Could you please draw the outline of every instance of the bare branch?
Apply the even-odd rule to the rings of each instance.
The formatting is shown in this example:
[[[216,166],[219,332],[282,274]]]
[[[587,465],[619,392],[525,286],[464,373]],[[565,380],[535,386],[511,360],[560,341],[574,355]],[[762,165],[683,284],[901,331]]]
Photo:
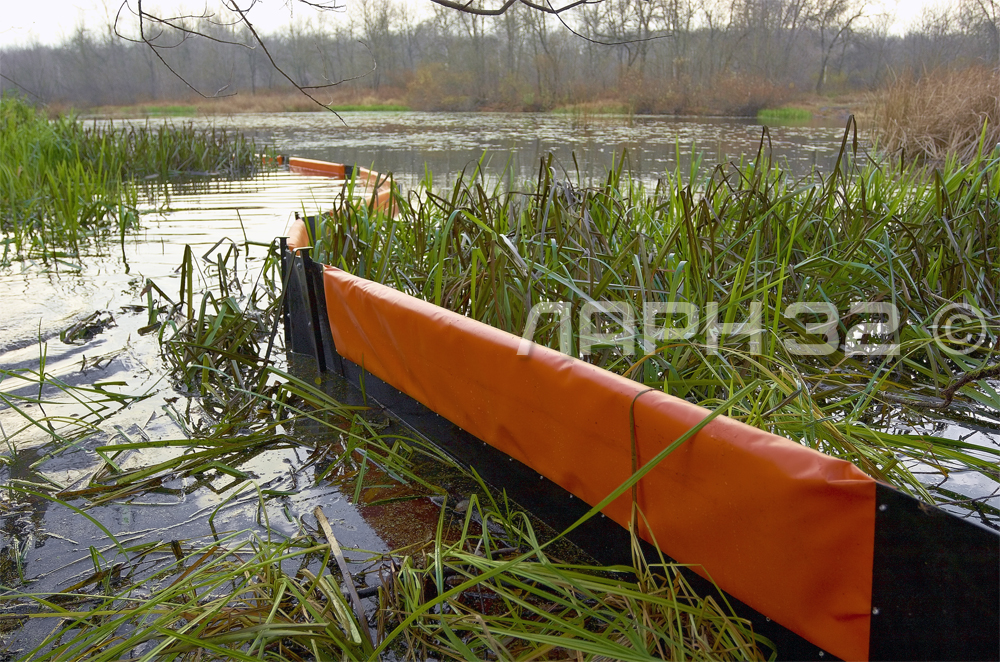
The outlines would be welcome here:
[[[330,2],[313,2],[309,0],[299,0],[301,3],[323,11],[342,11],[346,9],[346,6],[337,4],[336,0],[330,0]]]
[[[141,5],[141,0],[139,2],[139,12],[134,11],[129,4],[129,0],[124,0],[116,17],[115,24],[115,35],[124,40],[134,43],[145,43],[152,46],[152,42],[156,40],[162,33],[162,29],[155,37],[143,37],[139,39],[129,38],[119,31],[118,26],[122,9],[127,7],[130,12],[140,20],[140,34],[145,23],[151,23],[158,26],[165,26],[187,35],[201,37],[218,43],[243,47],[248,47],[245,43],[215,37],[202,31],[188,28],[178,21],[187,19],[206,20],[214,25],[222,27],[229,27],[242,23],[239,19],[232,22],[219,22],[212,19],[214,15],[206,12],[200,15],[184,15],[165,18],[158,17],[142,10]],[[161,44],[156,44],[156,48],[169,48]],[[180,45],[183,41],[175,45]]]
[[[311,89],[319,89],[331,87],[339,85],[342,81],[321,86],[314,86],[304,87],[298,83],[290,76],[277,64],[268,48],[260,37],[256,29],[249,20],[246,13],[249,9],[245,10],[240,8],[234,0],[229,0],[228,5],[231,9],[239,14],[243,23],[251,33],[256,42],[260,45],[261,49],[277,72],[303,94],[319,106],[331,112],[346,125],[346,123],[341,116],[319,100],[308,91]]]
[[[191,90],[203,98],[225,97],[234,95],[235,93],[224,95],[220,94],[230,86],[228,84],[220,89],[211,97],[203,93],[195,87],[169,64],[161,54],[160,51],[161,46],[154,43],[145,35],[145,23],[144,16],[149,16],[143,13],[142,4],[142,0],[137,0],[139,24],[140,38],[150,49],[154,55],[167,69],[172,74]],[[174,47],[178,46],[188,38],[188,34],[185,33],[180,43],[174,45]],[[151,20],[155,23],[160,23],[154,16]],[[128,0],[124,1],[123,5],[128,5]],[[116,24],[116,34],[118,34]]]
[[[593,44],[607,46],[627,46],[627,45],[653,41],[655,40],[669,38],[674,35],[669,32],[642,38],[611,41],[603,41],[586,36],[575,30],[565,21],[560,12],[549,12],[556,15],[556,17],[565,29],[575,36]]]
[[[17,81],[1,73],[0,74],[0,79],[6,80],[29,94],[37,99],[41,102],[44,101],[42,97],[23,85]]]
[[[519,3],[529,8],[545,14],[558,15],[581,5],[598,4],[604,0],[572,0],[566,4],[559,7],[554,7],[548,2],[544,4],[538,4],[529,0],[504,0],[501,6],[494,8],[488,8],[476,6],[476,2],[481,0],[468,0],[464,2],[453,0],[431,0],[435,4],[464,13],[485,16],[499,16],[505,14],[515,3]]]
[[[323,85],[303,86],[296,85],[297,89],[301,90],[314,89],[323,89],[340,85],[347,82],[358,80],[367,76],[377,70],[377,64],[369,46],[364,42],[359,40],[358,43],[365,47],[372,59],[372,68],[361,74],[347,78],[340,79],[335,82],[331,81],[325,74],[323,78],[329,82]]]

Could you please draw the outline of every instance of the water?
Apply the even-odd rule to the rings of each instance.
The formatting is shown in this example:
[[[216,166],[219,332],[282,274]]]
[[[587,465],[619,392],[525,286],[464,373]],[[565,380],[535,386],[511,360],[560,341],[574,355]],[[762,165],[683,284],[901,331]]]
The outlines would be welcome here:
[[[340,188],[326,180],[273,172],[251,181],[190,184],[167,200],[158,197],[146,201],[142,230],[119,245],[102,247],[75,264],[68,260],[47,264],[22,262],[0,271],[0,367],[37,370],[44,359],[46,373],[76,385],[119,382],[110,391],[144,396],[117,410],[72,452],[47,458],[53,449],[47,431],[27,426],[16,411],[0,408],[0,431],[11,463],[0,466],[0,484],[15,479],[66,486],[86,479],[99,462],[92,448],[119,438],[179,439],[183,434],[169,414],[182,406],[168,379],[155,336],[138,333],[148,322],[140,292],[149,278],[171,295],[179,290],[178,265],[187,244],[205,269],[219,247],[237,246],[247,288],[262,264],[266,244],[282,233],[295,211],[311,212],[331,206]],[[271,144],[281,153],[358,164],[393,173],[404,189],[424,180],[428,168],[439,187],[482,160],[495,176],[509,164],[515,179],[531,179],[541,157],[551,151],[567,179],[585,184],[602,178],[616,156],[627,150],[633,169],[649,182],[673,167],[690,168],[690,144],[704,151],[706,165],[756,156],[762,128],[753,122],[733,119],[696,120],[655,117],[576,117],[545,115],[386,113],[343,113],[344,123],[326,112],[194,119],[194,124],[241,129]],[[294,533],[297,519],[322,504],[344,546],[384,551],[410,542],[435,526],[437,510],[425,501],[410,501],[405,516],[367,513],[353,505],[336,482],[316,482],[304,447],[266,451],[242,467],[273,490],[296,490],[297,496],[268,502],[269,520],[280,532]],[[109,552],[109,543],[95,525],[62,506],[1,491],[0,496],[0,547],[21,555],[29,590],[58,590],[93,572],[88,546]],[[222,505],[216,524],[229,529],[257,526],[257,496],[215,492],[215,486],[168,482],[163,493],[115,501],[88,512],[129,544],[204,536],[208,514]],[[785,160],[794,173],[832,169],[842,140],[842,126],[780,127],[770,131],[773,158]],[[62,343],[58,332],[97,311],[109,311],[114,320],[81,345]],[[955,475],[952,488],[961,495],[995,495],[982,503],[1000,507],[997,483],[977,474]],[[80,408],[32,405],[25,410],[28,414],[81,416]],[[0,382],[0,392],[30,395],[31,387],[10,378]],[[160,449],[128,461],[147,465],[170,456]],[[997,443],[989,429],[974,431],[982,444]],[[951,426],[947,435],[970,432]],[[417,525],[410,536],[403,529]]]
[[[764,127],[752,120],[737,118],[696,119],[653,116],[569,116],[548,114],[375,112],[331,113],[317,112],[240,115],[177,119],[172,121],[243,131],[284,154],[373,167],[377,172],[392,173],[404,189],[416,186],[431,172],[434,186],[447,186],[463,169],[472,170],[480,162],[494,176],[508,168],[516,181],[533,180],[542,157],[552,152],[555,166],[569,179],[586,184],[602,180],[615,161],[625,152],[634,172],[650,183],[677,166],[686,174],[691,166],[692,145],[702,154],[702,172],[720,163],[756,158]],[[221,238],[267,243],[283,230],[293,211],[317,211],[334,198],[338,190],[322,180],[279,174],[248,182],[212,182],[184,187],[188,194],[171,198],[169,214],[160,213],[155,199],[149,204],[138,239],[127,242],[125,260],[134,269],[124,269],[121,252],[113,246],[80,264],[18,265],[0,273],[0,295],[9,304],[0,320],[0,365],[7,365],[11,349],[35,345],[38,339],[103,306],[127,305],[145,278],[172,278],[186,243],[200,256]],[[786,163],[791,173],[803,175],[815,167],[826,173],[835,165],[845,128],[836,122],[769,128],[771,158]]]
[[[516,181],[535,178],[541,158],[553,153],[555,167],[574,183],[589,184],[604,177],[615,158],[627,153],[633,172],[650,182],[679,165],[683,173],[689,172],[692,152],[700,153],[708,166],[757,155],[764,128],[754,120],[741,118],[678,118],[666,116],[573,116],[542,113],[473,113],[353,112],[340,114],[316,113],[253,114],[174,120],[197,125],[239,129],[272,144],[281,153],[357,165],[392,174],[403,187],[414,187],[430,171],[435,186],[453,181],[456,174],[484,160],[488,172],[498,173],[509,165]],[[807,125],[769,127],[771,158],[787,164],[791,173],[802,176],[815,167],[827,172],[835,165],[846,123],[825,120]]]

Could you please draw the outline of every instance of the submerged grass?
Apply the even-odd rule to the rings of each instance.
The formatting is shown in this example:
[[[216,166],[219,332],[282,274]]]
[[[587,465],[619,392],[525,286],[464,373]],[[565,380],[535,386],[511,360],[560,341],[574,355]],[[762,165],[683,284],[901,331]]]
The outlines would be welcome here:
[[[1000,395],[990,380],[1000,337],[1000,312],[997,308],[1000,212],[1000,155],[982,148],[968,164],[952,160],[935,170],[889,168],[858,154],[856,133],[849,124],[835,170],[795,180],[768,157],[766,132],[753,162],[719,166],[700,176],[696,158],[689,173],[669,172],[651,189],[631,177],[625,156],[600,187],[586,188],[556,179],[551,163],[543,162],[535,183],[523,194],[490,182],[480,170],[461,176],[449,191],[414,194],[398,200],[399,216],[389,217],[361,201],[348,202],[316,231],[317,258],[521,336],[534,303],[570,302],[575,316],[584,304],[602,305],[609,314],[594,316],[597,332],[613,335],[586,360],[712,409],[741,388],[748,394],[729,409],[728,414],[854,463],[867,473],[932,502],[933,497],[912,470],[978,471],[996,481],[1000,450],[933,435],[899,433],[899,427],[947,417],[1000,427]],[[540,320],[534,340],[560,349],[560,319],[547,315]],[[748,336],[740,324],[755,318],[756,331]],[[883,313],[886,305],[898,310],[898,321]],[[895,351],[879,351],[879,345],[898,345]],[[580,355],[577,338],[568,352]]]
[[[74,118],[62,116],[50,121],[20,98],[5,95],[0,101],[0,236],[3,243],[0,265],[23,259],[47,259],[67,254],[78,256],[83,246],[94,239],[121,236],[138,225],[137,203],[141,184],[160,183],[180,174],[221,174],[236,178],[254,173],[259,163],[254,144],[238,133],[168,125],[86,127]]]

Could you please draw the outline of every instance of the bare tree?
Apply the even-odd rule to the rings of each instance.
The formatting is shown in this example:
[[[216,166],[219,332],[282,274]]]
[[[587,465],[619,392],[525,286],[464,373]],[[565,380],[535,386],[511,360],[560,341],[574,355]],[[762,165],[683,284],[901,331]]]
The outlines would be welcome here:
[[[518,4],[535,11],[545,14],[558,15],[580,6],[591,4],[599,4],[605,0],[570,0],[560,3],[554,3],[549,0],[542,0],[538,2],[529,0],[432,0],[435,4],[464,13],[487,16],[499,16],[505,14],[513,7]]]
[[[260,0],[222,0],[221,11],[214,12],[207,9],[199,14],[165,15],[143,4],[143,0],[123,0],[114,22],[114,33],[122,39],[147,46],[150,55],[195,93],[206,98],[231,95],[231,80],[213,91],[207,91],[193,82],[190,71],[183,71],[170,61],[168,54],[193,39],[205,39],[233,48],[259,50],[275,72],[289,84],[321,106],[327,106],[315,95],[358,77],[326,78],[321,82],[310,81],[306,68],[301,66],[299,36],[292,26],[287,36],[294,54],[290,66],[280,62],[251,19],[251,11]],[[520,5],[541,16],[558,16],[576,7],[599,3],[606,0],[566,0],[561,3],[545,0],[430,0],[437,5],[465,16],[474,40],[481,36],[479,17],[506,15],[513,7]],[[392,8],[388,2],[371,2],[366,0],[362,4],[366,46],[372,56],[371,68],[364,75],[372,74],[372,87],[377,90],[382,81],[381,69],[390,68],[394,53],[386,44]],[[287,0],[291,12],[297,5],[324,12],[342,11],[345,7],[336,0]],[[484,81],[485,65],[483,61],[480,73],[479,80]],[[251,88],[255,89],[256,74],[251,72]],[[651,4],[651,0],[634,0],[641,4]],[[225,35],[221,37],[217,28],[221,28]],[[548,59],[553,60],[552,54],[547,52]]]
[[[428,109],[517,108],[543,109],[562,104],[627,100],[638,112],[756,112],[756,103],[776,103],[793,88],[826,91],[836,73],[855,90],[871,89],[889,74],[920,76],[937,67],[961,68],[971,63],[1000,61],[995,14],[999,0],[959,0],[948,9],[930,14],[906,36],[889,33],[890,15],[859,17],[864,0],[608,0],[579,4],[571,14],[535,10],[530,3],[477,2],[458,11],[443,3],[432,4],[433,16],[405,15],[404,4],[388,0],[351,0],[352,11],[338,14],[329,3],[322,10],[300,0],[288,0],[293,24],[266,36],[257,29],[253,0],[232,0],[214,12],[169,16],[146,10],[150,0],[131,0],[110,13],[114,29],[81,29],[59,47],[37,45],[4,50],[0,86],[20,85],[45,101],[92,105],[141,104],[153,99],[176,100],[197,89],[204,97],[303,88],[317,104],[335,101],[333,86],[342,83],[345,93],[378,86],[380,95],[404,99],[411,107]],[[379,67],[366,79],[358,75],[371,70],[375,61]],[[738,105],[725,105],[735,98],[752,100]]]
[[[1000,0],[966,0],[964,8],[970,21],[974,27],[978,28],[987,34],[991,46],[989,52],[997,58],[997,68],[1000,69]]]
[[[826,80],[829,62],[833,51],[839,46],[844,46],[852,35],[852,26],[864,16],[865,4],[856,4],[851,0],[814,0],[812,20],[815,24],[819,36],[821,61],[816,84],[816,93],[821,94]]]
[[[251,11],[259,0],[222,0],[222,10],[217,13],[207,9],[198,14],[164,15],[145,8],[142,0],[123,0],[114,23],[115,34],[120,38],[134,43],[143,44],[164,67],[192,91],[203,97],[218,97],[233,94],[229,89],[231,81],[217,88],[214,93],[205,92],[192,82],[190,71],[181,71],[167,60],[167,54],[191,40],[207,40],[233,48],[259,49],[275,71],[293,87],[322,107],[327,107],[315,94],[357,77],[334,79],[325,78],[322,82],[311,84],[304,68],[294,66],[301,61],[295,57],[291,68],[278,62],[272,50],[251,19]],[[337,4],[337,0],[297,0],[300,5],[327,12],[342,11],[345,6]],[[238,26],[250,36],[250,41],[237,37],[234,29]],[[294,42],[299,38],[292,26],[288,37]],[[125,26],[133,24],[132,32]],[[375,70],[374,61],[370,70]]]

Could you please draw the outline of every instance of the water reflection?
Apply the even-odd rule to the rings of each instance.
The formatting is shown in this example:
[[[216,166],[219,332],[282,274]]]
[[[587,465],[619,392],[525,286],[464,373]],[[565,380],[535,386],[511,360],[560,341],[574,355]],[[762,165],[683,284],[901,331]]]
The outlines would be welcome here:
[[[437,186],[453,180],[457,173],[483,160],[491,174],[503,171],[509,163],[516,180],[533,178],[541,158],[552,152],[556,165],[570,179],[587,185],[602,180],[615,158],[626,151],[635,173],[650,182],[679,166],[682,172],[690,171],[692,152],[700,153],[707,168],[743,157],[754,158],[761,142],[762,126],[755,120],[739,118],[679,118],[664,116],[611,116],[559,115],[543,113],[469,113],[355,112],[339,114],[343,121],[330,112],[254,114],[181,119],[173,121],[242,130],[275,147],[279,152],[337,162],[354,163],[394,175],[403,186],[415,186],[429,169]],[[787,164],[791,174],[805,175],[814,167],[827,172],[834,166],[844,130],[843,123],[769,127],[772,158]]]

